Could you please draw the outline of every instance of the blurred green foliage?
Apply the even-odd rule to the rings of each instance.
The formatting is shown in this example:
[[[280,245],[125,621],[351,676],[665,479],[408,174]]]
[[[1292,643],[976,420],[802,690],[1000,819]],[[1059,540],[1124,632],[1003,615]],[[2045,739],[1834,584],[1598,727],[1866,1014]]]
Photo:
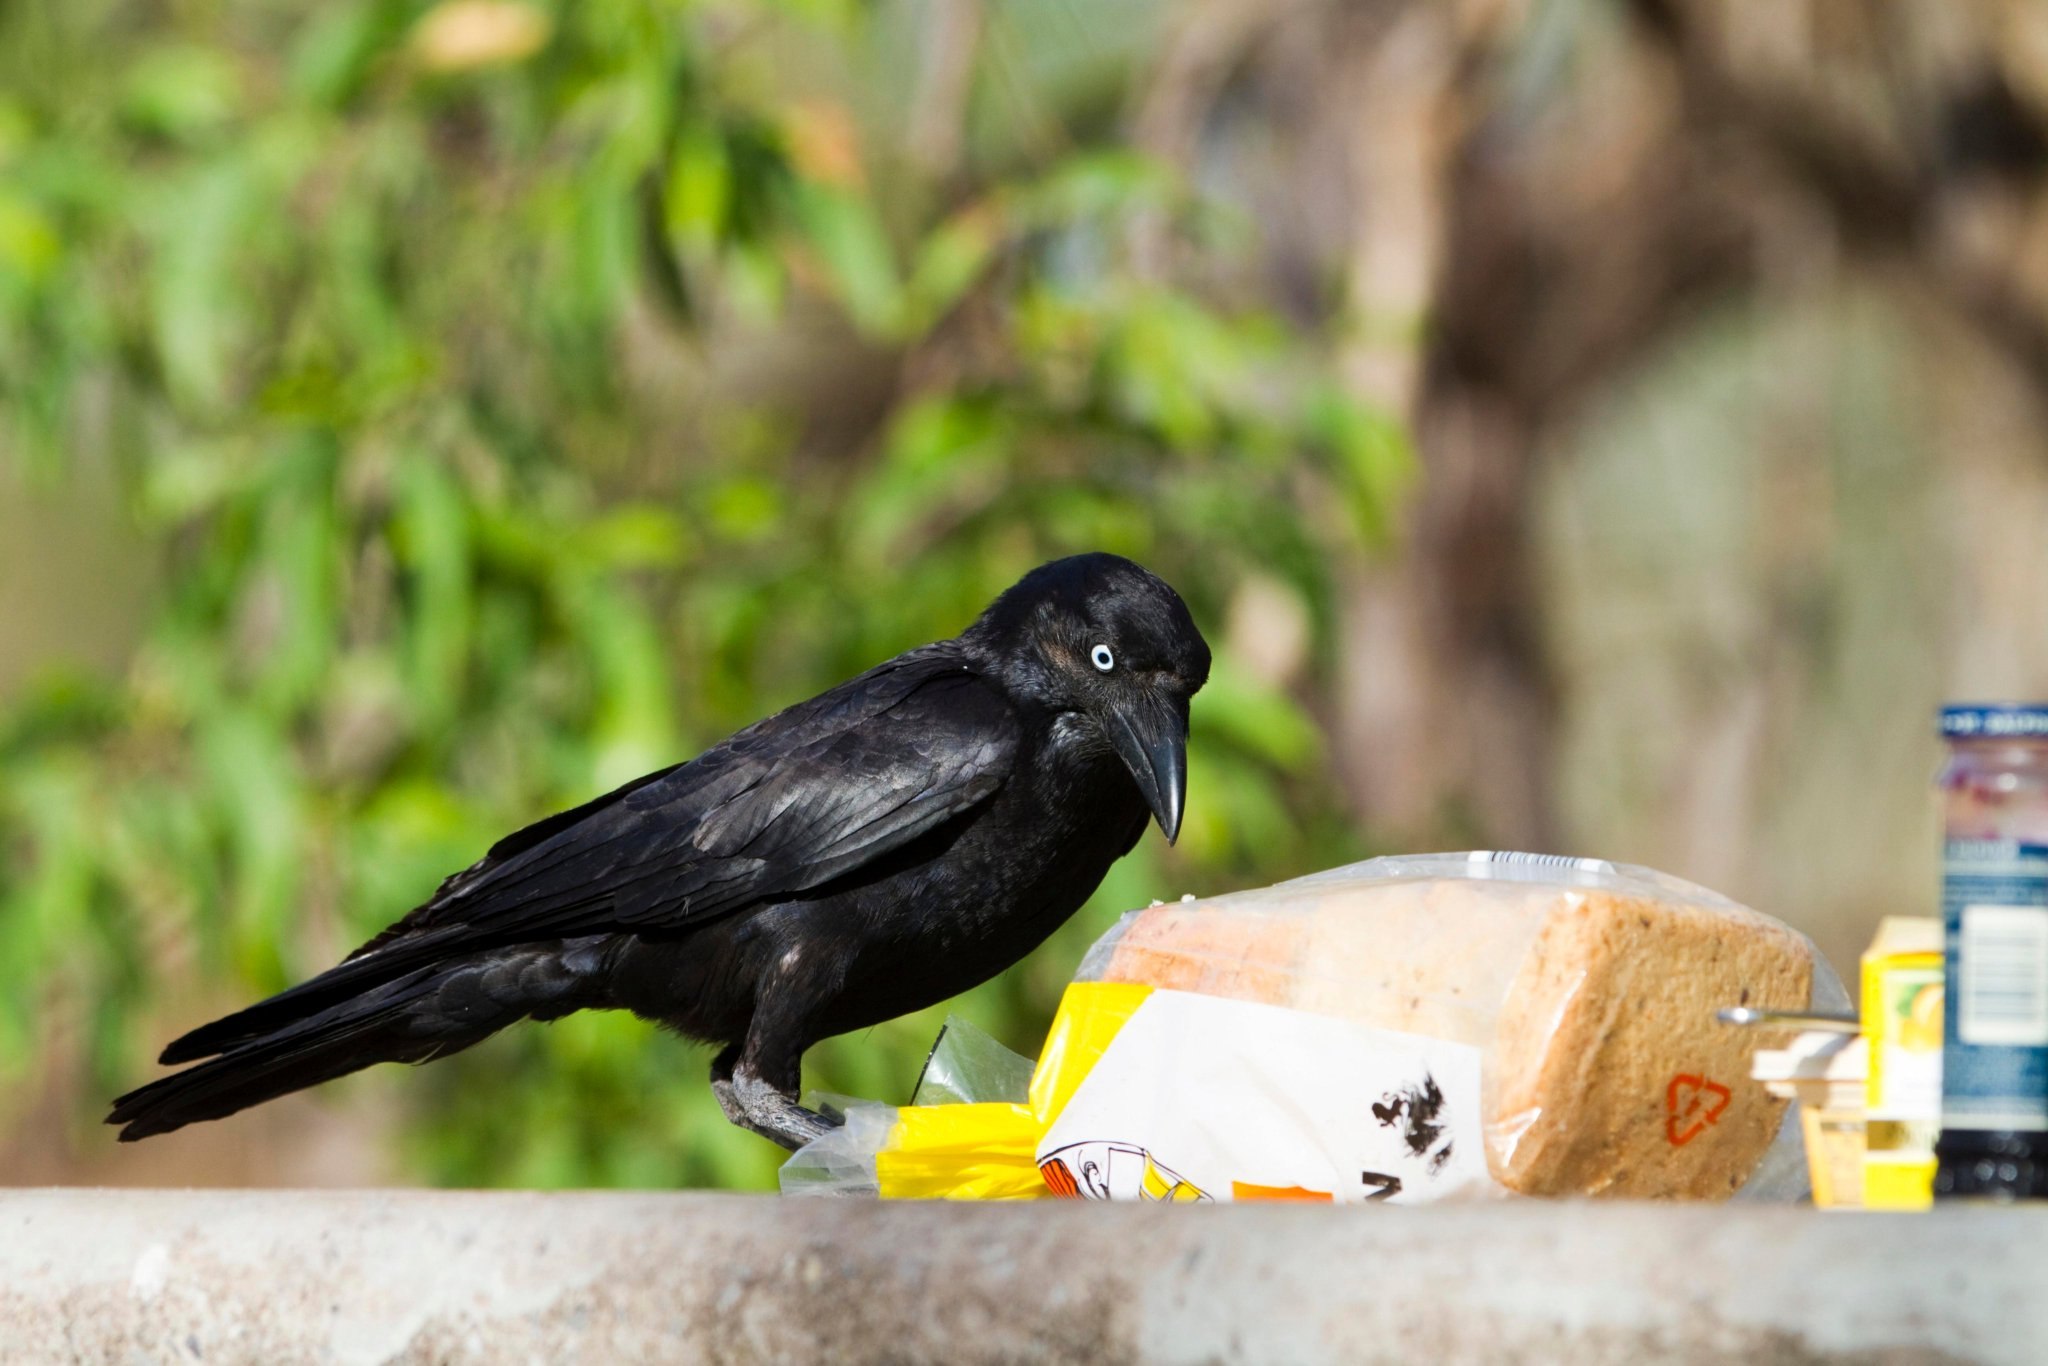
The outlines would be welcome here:
[[[1134,555],[1179,585],[1214,640],[1247,575],[1282,584],[1305,605],[1323,668],[1333,569],[1373,542],[1408,461],[1399,433],[1334,382],[1325,340],[1283,327],[1227,267],[1252,231],[1118,143],[1116,111],[1142,73],[1148,6],[992,6],[957,165],[923,168],[901,150],[923,4],[565,0],[547,7],[502,3],[49,0],[0,8],[0,459],[34,479],[111,469],[161,570],[145,640],[119,680],[48,679],[0,715],[0,1065],[18,1084],[72,1009],[97,1093],[141,1081],[162,1028],[313,971],[408,908],[500,833],[678,757],[907,646],[951,633],[1031,564],[1086,547]],[[724,1124],[703,1085],[704,1054],[622,1015],[524,1027],[434,1068],[343,1084],[404,1087],[408,1162],[430,1180],[488,1184],[767,1184],[779,1154]],[[1154,897],[1267,880],[1353,852],[1308,714],[1226,647],[1195,712],[1189,821],[1177,851],[1150,837],[1050,947],[954,1007],[1028,1053],[1081,950],[1118,911]],[[815,1049],[811,1085],[901,1099],[942,1011]]]

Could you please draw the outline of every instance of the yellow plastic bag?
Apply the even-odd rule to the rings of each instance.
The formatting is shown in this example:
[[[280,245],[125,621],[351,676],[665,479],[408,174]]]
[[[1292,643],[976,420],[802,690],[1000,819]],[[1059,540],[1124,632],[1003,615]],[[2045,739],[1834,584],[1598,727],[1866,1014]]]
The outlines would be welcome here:
[[[1028,1199],[1054,1195],[1040,1172],[1036,1153],[1047,1128],[1152,988],[1133,984],[1076,983],[1067,988],[1032,1076],[1027,1100],[893,1107],[857,1103],[848,1109],[846,1125],[798,1152],[783,1168],[782,1189],[791,1194],[877,1194],[885,1198]]]

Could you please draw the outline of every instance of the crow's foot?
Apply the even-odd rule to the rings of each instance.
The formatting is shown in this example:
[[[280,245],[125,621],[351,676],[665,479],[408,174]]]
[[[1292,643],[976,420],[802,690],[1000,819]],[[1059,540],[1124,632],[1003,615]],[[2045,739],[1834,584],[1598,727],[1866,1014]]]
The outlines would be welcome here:
[[[740,1065],[728,1076],[713,1075],[712,1089],[730,1122],[794,1151],[838,1126],[835,1122],[801,1106],[793,1096],[779,1090]]]

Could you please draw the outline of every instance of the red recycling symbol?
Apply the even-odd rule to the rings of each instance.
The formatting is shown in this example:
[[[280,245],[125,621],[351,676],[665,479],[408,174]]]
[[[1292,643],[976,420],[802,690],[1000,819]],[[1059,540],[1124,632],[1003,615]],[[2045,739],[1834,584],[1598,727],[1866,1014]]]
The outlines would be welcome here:
[[[1679,1074],[1673,1076],[1667,1088],[1667,1136],[1672,1146],[1682,1146],[1697,1137],[1718,1120],[1730,1103],[1731,1093],[1729,1088],[1697,1074]]]

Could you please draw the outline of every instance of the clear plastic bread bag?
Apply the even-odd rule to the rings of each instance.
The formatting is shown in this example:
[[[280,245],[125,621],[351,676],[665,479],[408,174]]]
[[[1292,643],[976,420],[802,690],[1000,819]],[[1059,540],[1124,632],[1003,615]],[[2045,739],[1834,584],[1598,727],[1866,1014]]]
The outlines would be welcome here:
[[[1840,981],[1804,935],[1710,891],[1646,869],[1545,856],[1476,853],[1378,859],[1258,890],[1130,912],[1092,948],[1070,988],[1024,1100],[872,1113],[837,1142],[841,1189],[857,1189],[846,1148],[874,1149],[881,1194],[1063,1195],[1184,1201],[1274,1199],[1409,1203],[1514,1195],[1789,1200],[1805,1193],[1805,1168],[1787,1105],[1750,1079],[1750,1055],[1763,1039],[1715,1020],[1719,1006],[1835,1011],[1848,1006]],[[960,1164],[977,1166],[971,1182],[949,1182]],[[1019,1168],[1028,1149],[1039,1184]]]

